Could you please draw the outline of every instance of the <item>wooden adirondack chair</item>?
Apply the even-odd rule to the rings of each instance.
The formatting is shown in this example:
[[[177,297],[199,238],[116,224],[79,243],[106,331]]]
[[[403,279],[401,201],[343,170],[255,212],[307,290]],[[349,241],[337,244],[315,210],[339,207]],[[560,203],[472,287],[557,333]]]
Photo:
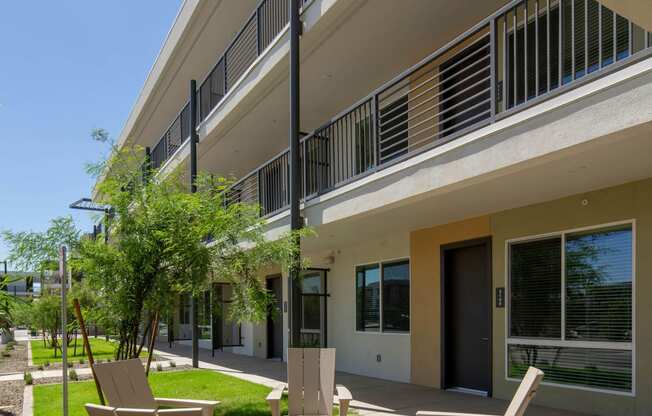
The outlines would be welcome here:
[[[195,416],[202,415],[202,408],[164,409],[159,409],[155,410],[151,409],[138,409],[116,408],[105,406],[90,404],[86,404],[85,407],[89,416],[154,416],[158,415],[165,416]]]
[[[529,404],[536,394],[539,385],[545,374],[540,370],[534,367],[530,367],[522,381],[504,415],[505,416],[523,416]],[[487,416],[489,415],[463,413],[441,412],[419,411],[416,416]]]
[[[151,414],[185,416],[212,416],[215,406],[220,403],[217,401],[159,398],[154,398],[146,377],[142,362],[138,359],[120,361],[98,364],[93,366],[101,387],[109,406],[86,405],[87,412],[92,416],[108,416],[113,414],[119,416],[146,415]],[[159,406],[173,407],[179,409],[171,409],[159,410]]]
[[[281,384],[266,397],[271,409],[272,416],[280,416],[280,401],[285,390],[287,390],[289,406],[288,416],[308,415],[313,416],[331,416],[334,396],[334,389],[337,389],[337,396],[339,403],[340,415],[345,416],[348,411],[349,403],[352,399],[351,394],[344,386],[334,386],[335,370],[335,356],[336,352],[334,348],[321,349],[317,348],[288,348],[288,364],[287,385]]]

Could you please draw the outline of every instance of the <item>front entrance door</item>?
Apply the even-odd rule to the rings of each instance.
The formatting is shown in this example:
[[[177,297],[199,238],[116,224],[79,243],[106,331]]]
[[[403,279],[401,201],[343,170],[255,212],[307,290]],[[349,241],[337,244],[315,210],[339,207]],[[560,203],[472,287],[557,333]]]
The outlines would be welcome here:
[[[268,316],[267,323],[267,358],[283,358],[283,324],[282,301],[282,280],[280,276],[267,278],[267,289],[275,296],[275,303]]]
[[[491,263],[490,239],[484,239],[442,247],[442,291],[443,355],[442,372],[444,388],[455,389],[469,392],[489,395],[491,391],[491,280],[490,268]]]
[[[302,272],[301,278],[294,286],[293,295],[293,345],[299,347],[319,347],[323,348],[327,347],[326,326],[327,312],[326,308],[327,290],[327,270],[309,269]]]

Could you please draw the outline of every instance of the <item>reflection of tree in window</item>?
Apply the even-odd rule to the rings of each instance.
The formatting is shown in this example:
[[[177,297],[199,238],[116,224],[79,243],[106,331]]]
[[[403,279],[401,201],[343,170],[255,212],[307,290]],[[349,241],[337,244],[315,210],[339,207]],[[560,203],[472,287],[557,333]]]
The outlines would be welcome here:
[[[569,235],[566,241],[566,338],[571,339],[601,341],[631,341],[632,299],[631,230],[632,229],[617,229],[583,234]]]
[[[368,266],[358,266],[356,274],[356,318],[357,316],[356,329],[359,331],[379,331],[380,327],[380,271],[378,265],[370,265]]]
[[[382,289],[383,305],[383,331],[396,331],[407,332],[410,328],[410,292],[409,269],[409,262],[405,261],[391,263],[383,263]]]

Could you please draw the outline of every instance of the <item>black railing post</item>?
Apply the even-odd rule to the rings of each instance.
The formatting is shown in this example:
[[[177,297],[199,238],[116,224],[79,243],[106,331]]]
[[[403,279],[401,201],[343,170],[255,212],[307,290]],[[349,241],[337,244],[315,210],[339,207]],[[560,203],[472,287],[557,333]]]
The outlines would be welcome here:
[[[261,27],[260,14],[260,10],[262,6],[262,2],[261,5],[256,8],[256,40],[257,56],[260,56],[261,52]]]
[[[198,137],[196,129],[197,119],[197,94],[196,81],[191,79],[190,84],[190,170],[190,182],[191,194],[197,191],[196,181],[197,177],[197,149]],[[191,310],[192,338],[192,364],[193,368],[198,368],[198,340],[199,336],[198,325],[198,299],[194,294],[192,295]]]
[[[496,18],[492,18],[490,24],[490,98],[491,120],[492,122],[495,121],[496,111],[496,91],[498,82],[496,74],[497,74],[497,61],[496,57],[498,52],[497,47],[496,25],[495,24]]]
[[[300,197],[300,160],[299,156],[300,148],[299,138],[300,132],[300,58],[299,50],[300,46],[301,23],[299,13],[299,0],[290,0],[289,4],[290,34],[290,138],[290,190],[289,194],[290,204],[290,226],[292,231],[299,230],[302,226],[299,201]],[[297,253],[291,263],[288,284],[288,323],[289,329],[288,346],[294,346],[294,320],[292,302],[293,287],[299,276],[300,248],[300,240],[296,239]]]

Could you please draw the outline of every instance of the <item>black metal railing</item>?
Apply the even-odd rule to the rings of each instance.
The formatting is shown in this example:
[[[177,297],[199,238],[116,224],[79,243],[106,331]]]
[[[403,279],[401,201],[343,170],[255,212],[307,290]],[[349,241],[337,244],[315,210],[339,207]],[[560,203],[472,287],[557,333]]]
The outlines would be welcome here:
[[[176,151],[190,135],[190,106],[188,102],[186,104],[151,151],[151,165],[153,169],[159,168],[167,159],[173,155]]]
[[[303,199],[309,200],[392,164],[448,142],[462,135],[492,123],[528,106],[634,61],[633,57],[649,57],[652,35],[594,0],[515,0],[354,105],[326,124],[303,138],[300,144]],[[232,185],[228,200],[260,204],[262,215],[268,216],[289,208],[289,149]]]
[[[198,88],[198,123],[206,119],[213,109],[222,101],[225,96],[237,83],[256,60],[282,31],[287,25],[289,21],[289,0],[262,0],[226,49],[215,65]],[[157,169],[172,155],[189,136],[189,119],[179,120],[184,112],[190,107],[187,103],[178,117],[166,131],[154,147],[152,153],[152,166]],[[188,122],[186,130],[178,131],[177,121],[184,127]],[[303,0],[302,5],[308,4],[312,0]]]

